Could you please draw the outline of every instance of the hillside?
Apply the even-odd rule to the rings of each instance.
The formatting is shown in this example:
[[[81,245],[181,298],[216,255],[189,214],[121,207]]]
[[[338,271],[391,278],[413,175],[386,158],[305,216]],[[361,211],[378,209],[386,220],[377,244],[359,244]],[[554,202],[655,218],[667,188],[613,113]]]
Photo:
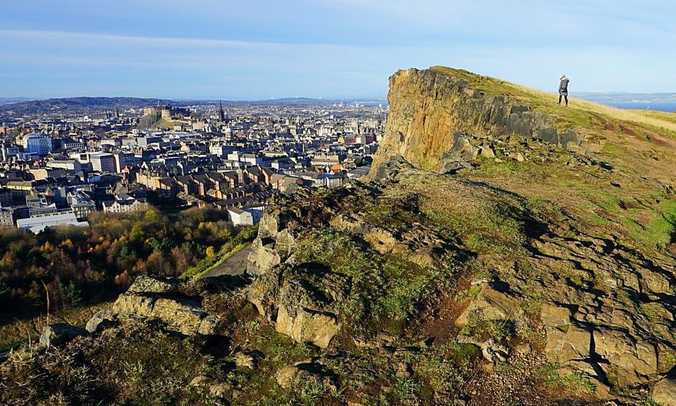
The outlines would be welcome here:
[[[220,104],[226,107],[263,106],[293,106],[297,107],[322,105],[327,106],[339,103],[380,104],[382,100],[346,100],[299,98],[286,98],[278,99],[242,101],[232,100],[174,100],[151,98],[117,97],[68,97],[66,98],[55,98],[40,100],[12,99],[0,99],[0,116],[4,115],[16,117],[27,115],[35,115],[59,113],[83,113],[118,109],[139,108],[162,105],[183,106],[208,105],[216,105]]]
[[[0,105],[0,114],[4,114],[17,116],[43,114],[48,113],[67,113],[86,112],[104,110],[135,108],[139,108],[157,105],[166,105],[172,102],[168,100],[145,98],[119,97],[73,97],[71,98],[57,98],[41,100],[32,100]]]
[[[234,267],[216,277],[172,279],[137,278],[128,291],[85,323],[61,324],[45,330],[39,344],[15,350],[0,367],[0,403],[99,403],[284,404],[593,405],[612,398],[619,404],[673,404],[676,345],[674,334],[676,239],[676,201],[673,188],[676,170],[676,124],[669,113],[621,111],[573,99],[569,108],[557,106],[554,96],[460,70],[436,67],[426,70],[401,70],[390,79],[389,113],[385,136],[368,181],[340,189],[304,190],[277,197],[259,225],[257,237],[249,247],[226,245],[220,252],[225,260],[244,248],[250,251],[246,267]]]

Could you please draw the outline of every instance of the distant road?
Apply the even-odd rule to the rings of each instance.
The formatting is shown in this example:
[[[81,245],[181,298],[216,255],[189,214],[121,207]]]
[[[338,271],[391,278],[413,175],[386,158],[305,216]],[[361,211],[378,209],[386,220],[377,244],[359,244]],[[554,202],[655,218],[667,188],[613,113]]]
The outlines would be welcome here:
[[[247,259],[250,252],[252,251],[251,246],[249,246],[239,251],[231,257],[229,258],[222,264],[202,276],[204,278],[216,277],[224,275],[229,275],[233,276],[245,273],[247,265]]]

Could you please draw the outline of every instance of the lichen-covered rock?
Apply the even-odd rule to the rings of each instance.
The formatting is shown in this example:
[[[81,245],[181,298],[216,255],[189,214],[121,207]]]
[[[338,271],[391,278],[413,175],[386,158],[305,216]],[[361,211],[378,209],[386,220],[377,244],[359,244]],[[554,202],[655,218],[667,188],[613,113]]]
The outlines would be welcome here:
[[[286,216],[276,211],[273,213],[266,213],[261,220],[257,237],[252,244],[247,264],[247,272],[251,275],[261,275],[266,273],[289,258],[292,253],[296,243],[296,239],[291,231],[285,228],[288,219],[284,220]]]
[[[340,324],[334,314],[327,314],[299,307],[286,304],[282,304],[279,308],[275,327],[277,331],[290,337],[298,342],[309,342],[321,348],[326,348],[332,339],[340,329]]]
[[[201,375],[192,379],[189,385],[194,388],[204,390],[212,396],[218,398],[224,398],[232,389],[231,385],[227,383],[217,381],[207,376]]]
[[[549,327],[559,328],[570,324],[570,310],[564,307],[557,306],[546,303],[542,305],[541,312],[541,319],[544,326]]]
[[[258,233],[258,237],[262,239],[269,238],[275,238],[280,230],[281,232],[282,225],[278,213],[274,213],[266,212],[262,217],[259,223]]]
[[[156,279],[145,275],[139,275],[128,289],[126,292],[142,294],[168,294],[176,291],[178,284],[174,281]]]
[[[273,322],[277,331],[290,337],[296,341],[311,343],[325,349],[332,339],[338,332],[341,326],[338,315],[337,304],[345,297],[345,293],[349,286],[349,281],[346,277],[319,269],[310,264],[301,264],[292,268],[284,267],[275,269],[271,273],[259,276],[248,289],[247,294],[248,300],[255,305],[261,315]]]
[[[672,378],[666,377],[654,385],[651,392],[651,400],[661,406],[676,406],[676,379]]]
[[[399,243],[392,233],[388,231],[381,228],[373,228],[364,233],[363,238],[377,251],[381,254],[385,254],[390,253],[397,250]]]
[[[607,360],[608,364],[600,364],[607,376],[621,386],[628,386],[640,384],[657,374],[658,370],[656,349],[653,344],[628,335],[622,331],[606,328],[598,328],[594,332],[595,353]]]
[[[520,308],[518,302],[506,294],[496,290],[487,285],[485,285],[462,313],[458,317],[455,321],[456,326],[461,327],[465,326],[469,321],[471,317],[476,317],[482,320],[506,320],[511,319],[517,321],[522,318],[523,312]]]
[[[287,389],[291,388],[298,373],[298,368],[295,366],[287,366],[279,369],[275,375],[275,378],[280,387]]]
[[[53,346],[57,347],[63,345],[76,337],[86,334],[86,331],[80,328],[63,323],[59,323],[55,324],[52,324],[45,326],[40,337],[39,342],[40,346],[45,347],[49,347]]]
[[[136,319],[155,320],[163,322],[169,329],[185,335],[220,335],[220,321],[218,317],[207,313],[197,305],[189,302],[163,298],[157,298],[141,296],[130,294],[124,294],[117,299],[112,308],[113,314],[119,319]]]
[[[110,309],[106,308],[97,312],[90,318],[86,324],[85,328],[91,335],[97,332],[101,329],[106,327],[112,325],[114,320],[114,315]]]
[[[278,252],[272,247],[263,245],[260,239],[256,239],[252,245],[252,250],[248,257],[247,272],[252,275],[258,275],[265,274],[276,266],[280,264],[282,260]]]
[[[142,289],[137,288],[119,296],[112,306],[111,312],[114,317],[122,321],[132,319],[150,321],[160,321],[170,330],[186,335],[221,335],[221,323],[218,317],[207,312],[194,301],[178,296],[166,295],[178,289],[177,285],[150,278],[145,278]]]
[[[561,328],[547,328],[547,339],[544,351],[550,361],[563,364],[569,361],[589,358],[590,354],[592,334],[587,330],[574,326],[565,326]]]
[[[321,386],[323,390],[337,391],[337,382],[333,374],[329,371],[321,364],[309,361],[303,361],[279,369],[275,374],[275,378],[280,387],[286,390],[292,389],[297,385],[301,384],[306,385],[310,383]]]
[[[254,369],[256,364],[255,359],[251,354],[240,352],[236,352],[233,357],[237,368],[243,368]]]

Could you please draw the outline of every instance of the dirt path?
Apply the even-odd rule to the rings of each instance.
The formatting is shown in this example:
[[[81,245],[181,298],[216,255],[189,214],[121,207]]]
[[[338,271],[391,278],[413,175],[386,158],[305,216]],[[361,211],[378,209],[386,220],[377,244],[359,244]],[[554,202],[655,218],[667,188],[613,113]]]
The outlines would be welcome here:
[[[246,271],[248,254],[252,251],[250,246],[241,250],[228,259],[222,264],[211,271],[210,271],[203,276],[205,278],[222,276],[223,275],[241,275]]]

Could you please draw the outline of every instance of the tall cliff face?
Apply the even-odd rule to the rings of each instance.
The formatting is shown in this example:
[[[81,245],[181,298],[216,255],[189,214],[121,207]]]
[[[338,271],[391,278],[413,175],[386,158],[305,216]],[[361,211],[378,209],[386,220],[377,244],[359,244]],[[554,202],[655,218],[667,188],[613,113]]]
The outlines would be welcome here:
[[[436,171],[444,171],[457,153],[461,153],[464,143],[463,138],[469,137],[487,140],[512,136],[528,140],[532,139],[564,146],[579,145],[583,140],[570,126],[561,126],[553,116],[535,109],[536,100],[531,105],[523,89],[495,79],[480,76],[464,71],[440,67],[435,67],[425,70],[411,69],[398,71],[390,78],[389,103],[389,114],[383,142],[376,157],[372,174],[376,177],[383,162],[399,154],[416,167]]]

